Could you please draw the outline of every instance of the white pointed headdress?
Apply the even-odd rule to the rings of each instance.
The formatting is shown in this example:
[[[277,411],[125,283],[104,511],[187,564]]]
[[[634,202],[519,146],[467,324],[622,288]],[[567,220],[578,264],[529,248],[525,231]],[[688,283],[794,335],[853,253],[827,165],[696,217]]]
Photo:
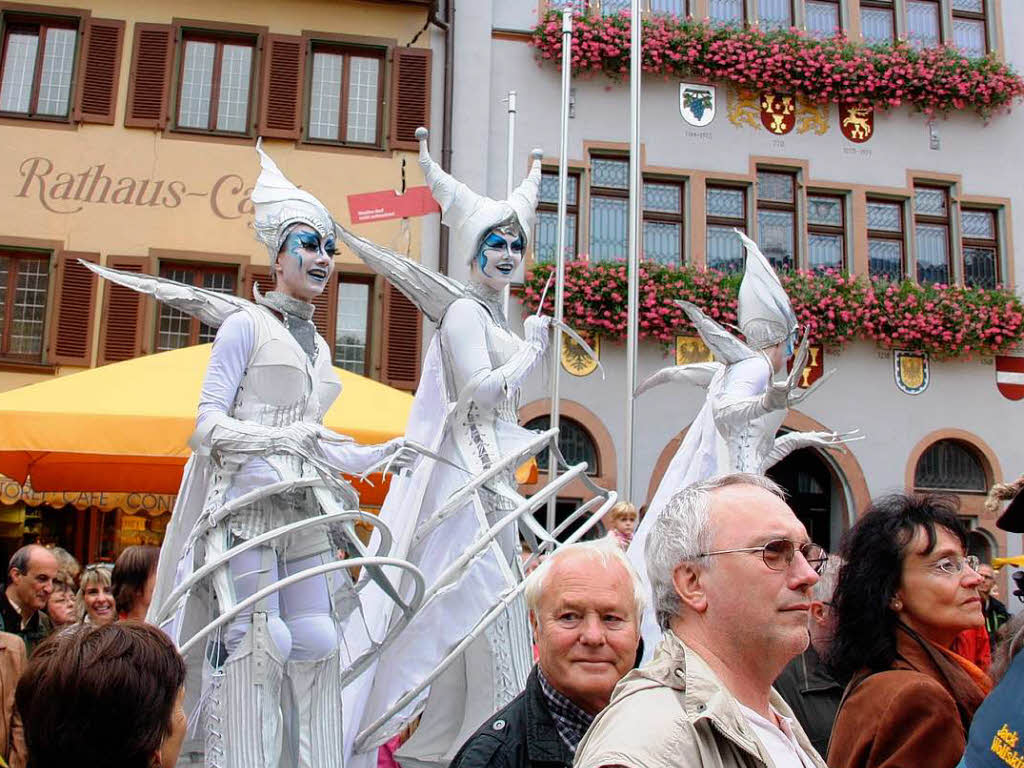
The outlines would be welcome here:
[[[326,207],[313,195],[297,187],[286,178],[275,163],[262,149],[262,139],[258,139],[256,147],[261,165],[261,171],[251,195],[254,210],[253,227],[257,237],[268,249],[271,265],[275,262],[289,227],[297,223],[307,224],[315,229],[323,239],[335,234],[335,223]]]
[[[508,222],[514,218],[522,228],[525,239],[532,237],[540,186],[542,152],[537,148],[531,153],[533,160],[529,173],[507,201],[497,201],[476,193],[447,173],[430,156],[427,146],[428,130],[422,127],[416,130],[416,137],[419,141],[419,164],[423,170],[432,195],[442,209],[442,220],[451,230],[454,251],[468,262],[474,258],[485,234],[497,225]]]
[[[748,345],[755,350],[767,348],[784,341],[797,330],[798,322],[787,295],[774,269],[755,243],[736,229],[737,235],[741,238],[747,254],[744,273],[739,290],[738,301],[738,323]]]

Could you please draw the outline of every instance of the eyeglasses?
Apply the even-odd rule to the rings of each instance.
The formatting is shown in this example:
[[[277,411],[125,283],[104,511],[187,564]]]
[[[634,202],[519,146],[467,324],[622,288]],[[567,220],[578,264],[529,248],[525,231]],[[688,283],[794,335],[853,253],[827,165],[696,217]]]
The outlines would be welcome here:
[[[760,547],[740,548],[714,551],[701,554],[701,557],[732,553],[749,553],[760,552],[765,565],[772,570],[783,571],[791,564],[795,556],[796,550],[800,552],[811,568],[819,575],[824,569],[828,558],[828,553],[819,545],[812,543],[807,543],[799,545],[787,539],[774,539]]]
[[[972,554],[962,558],[955,556],[944,557],[934,565],[934,568],[947,575],[955,576],[961,574],[965,564],[976,572],[981,564],[980,559]]]

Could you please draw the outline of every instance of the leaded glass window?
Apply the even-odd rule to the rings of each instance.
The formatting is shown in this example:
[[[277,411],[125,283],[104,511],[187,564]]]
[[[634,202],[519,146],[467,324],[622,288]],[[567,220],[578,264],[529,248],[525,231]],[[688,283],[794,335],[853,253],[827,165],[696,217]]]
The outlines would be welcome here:
[[[585,427],[576,420],[560,415],[558,446],[567,464],[571,466],[585,461],[588,465],[587,474],[592,476],[600,474],[596,443]],[[544,431],[550,428],[550,416],[545,415],[529,420],[523,427],[529,430]],[[548,471],[548,451],[544,450],[536,456],[539,471]]]
[[[867,203],[867,213],[869,274],[874,277],[880,277],[894,281],[901,281],[906,274],[904,252],[904,203],[894,201],[868,198]]]
[[[845,261],[845,209],[843,197],[835,195],[809,194],[807,198],[808,252],[808,266],[810,270],[821,271],[830,269],[842,271]]]
[[[996,212],[992,210],[965,208],[960,211],[961,239],[964,268],[963,272],[965,286],[990,289],[999,284],[999,247],[997,233]]]
[[[49,260],[47,256],[0,251],[0,340],[0,357],[37,361],[41,360],[44,343],[44,328],[49,275]]]
[[[915,488],[925,490],[943,490],[963,492],[986,492],[988,487],[987,473],[979,453],[965,442],[952,439],[944,439],[936,442],[927,448],[918,461],[915,471]]]
[[[950,245],[948,192],[945,188],[918,186],[915,190],[915,256],[917,267],[917,280],[922,283],[937,283],[948,284],[950,280]]]
[[[559,178],[558,173],[553,171],[542,171],[537,218],[533,243],[535,260],[539,262],[555,262],[557,249]],[[577,228],[579,207],[579,174],[571,171],[567,177],[566,204],[566,228],[565,257],[567,261],[575,259],[578,252]]]
[[[706,189],[706,263],[708,267],[728,272],[742,272],[744,261],[744,250],[741,242],[733,230],[747,231],[747,216],[746,189],[742,187],[721,186],[709,184]]]
[[[792,269],[796,263],[796,180],[794,174],[785,172],[759,171],[757,175],[758,242],[761,250],[776,269]]]
[[[78,30],[75,23],[53,19],[36,22],[22,22],[14,15],[4,17],[3,57],[0,63],[0,113],[7,113],[65,118],[69,115]]]

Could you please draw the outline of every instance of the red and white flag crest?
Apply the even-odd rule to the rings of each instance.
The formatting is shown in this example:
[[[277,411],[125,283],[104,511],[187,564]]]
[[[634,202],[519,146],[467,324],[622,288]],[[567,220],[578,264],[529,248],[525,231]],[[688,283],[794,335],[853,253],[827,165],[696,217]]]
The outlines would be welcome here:
[[[1006,398],[1014,401],[1024,399],[1024,357],[1012,356],[996,356],[995,361],[996,381],[998,390]]]

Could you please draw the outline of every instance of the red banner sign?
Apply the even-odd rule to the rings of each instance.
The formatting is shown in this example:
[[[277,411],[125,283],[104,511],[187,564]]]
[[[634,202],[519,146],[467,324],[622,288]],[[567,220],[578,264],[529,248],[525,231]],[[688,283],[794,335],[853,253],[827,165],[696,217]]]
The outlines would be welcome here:
[[[393,219],[416,217],[440,211],[439,207],[433,199],[427,186],[420,186],[407,189],[403,195],[394,190],[348,195],[348,200],[351,222],[354,224]]]

